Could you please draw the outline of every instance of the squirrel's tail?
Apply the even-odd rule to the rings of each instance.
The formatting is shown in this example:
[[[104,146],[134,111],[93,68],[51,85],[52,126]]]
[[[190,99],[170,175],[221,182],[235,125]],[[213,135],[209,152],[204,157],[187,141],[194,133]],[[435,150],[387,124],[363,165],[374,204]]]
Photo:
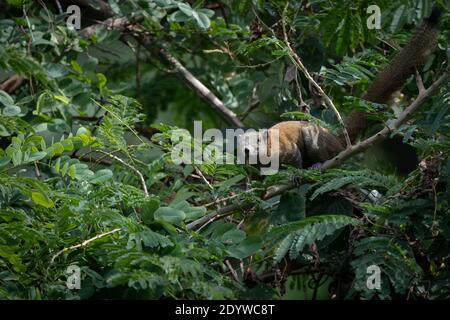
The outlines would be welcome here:
[[[442,12],[436,6],[429,17],[424,20],[422,24],[418,27],[410,40],[378,74],[363,97],[365,100],[376,103],[387,103],[390,99],[391,95],[402,87],[410,75],[426,61],[426,57],[432,52],[437,43],[438,31],[437,26]],[[358,111],[353,111],[348,116],[346,120],[346,127],[351,141],[354,142],[358,135],[368,127],[369,123],[366,113]]]

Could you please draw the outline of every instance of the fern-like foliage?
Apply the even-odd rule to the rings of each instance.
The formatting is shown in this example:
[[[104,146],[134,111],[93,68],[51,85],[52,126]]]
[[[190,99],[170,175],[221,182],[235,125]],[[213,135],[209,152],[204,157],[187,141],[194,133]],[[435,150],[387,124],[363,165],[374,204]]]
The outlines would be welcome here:
[[[376,236],[363,239],[357,242],[354,249],[354,254],[356,258],[351,263],[355,271],[355,277],[352,288],[361,293],[362,297],[369,299],[376,295],[383,299],[392,298],[391,291],[391,286],[394,293],[404,294],[411,289],[421,272],[421,270],[413,256],[408,245],[404,242],[390,237]],[[381,274],[381,288],[377,289],[367,286],[368,270],[369,266],[376,266],[380,268]]]
[[[357,84],[368,84],[375,74],[378,68],[388,60],[378,53],[371,51],[364,51],[363,53],[350,57],[346,57],[338,64],[334,64],[331,68],[323,67],[321,73],[325,76],[326,84],[334,83],[340,86],[346,85],[349,86],[353,86]]]
[[[333,173],[330,174],[334,176],[332,179],[328,180],[315,190],[311,197],[313,199],[320,195],[343,187],[347,185],[350,185],[361,188],[366,188],[368,187],[385,189],[386,190],[392,188],[398,184],[398,180],[394,177],[385,175],[371,170],[353,171],[337,170]]]
[[[289,252],[291,260],[297,258],[304,247],[322,239],[340,229],[348,225],[359,225],[359,220],[343,215],[320,215],[316,216],[308,217],[299,221],[290,223],[275,227],[269,232],[268,237],[269,241],[277,241],[284,237],[284,238],[275,250],[274,261],[278,262]]]

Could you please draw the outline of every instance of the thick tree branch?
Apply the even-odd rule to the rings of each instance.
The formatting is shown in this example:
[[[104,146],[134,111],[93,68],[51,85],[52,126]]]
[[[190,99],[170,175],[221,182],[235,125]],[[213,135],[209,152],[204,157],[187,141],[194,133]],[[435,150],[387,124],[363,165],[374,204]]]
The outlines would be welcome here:
[[[121,31],[125,30],[128,26],[143,20],[144,16],[137,16],[131,21],[125,17],[112,17],[100,23],[92,25],[81,30],[80,33],[81,36],[87,38],[91,37],[96,31],[99,28],[104,27],[108,30],[116,30]]]
[[[163,58],[167,62],[171,65],[175,72],[181,76],[186,82],[196,93],[207,101],[212,106],[228,121],[234,125],[238,127],[243,127],[244,125],[234,112],[227,108],[223,102],[210,90],[177,60],[177,59],[164,49],[159,49],[159,56]]]
[[[224,103],[183,65],[183,64],[167,51],[162,48],[158,50],[149,47],[149,44],[141,39],[138,39],[150,52],[158,55],[162,59],[169,64],[172,68],[197,94],[203,98],[222,115],[223,118],[238,127],[243,127],[244,125],[234,112],[227,108]],[[83,37],[89,37],[94,34],[97,28],[104,26],[109,30],[116,29],[122,30],[132,23],[125,18],[126,17],[120,18],[112,17],[99,24],[92,25],[82,30],[80,33]],[[142,20],[144,17],[136,17],[133,23]]]
[[[346,149],[333,158],[325,162],[322,167],[323,170],[335,167],[351,157],[365,150],[376,143],[381,141],[388,137],[391,132],[397,129],[406,122],[409,118],[439,87],[445,83],[449,76],[449,72],[446,72],[427,89],[420,93],[414,101],[387,127],[386,127],[374,135],[361,142]],[[239,201],[235,203],[224,207],[188,224],[186,229],[192,230],[232,214],[238,210],[248,208],[254,205],[253,203]],[[269,188],[263,198],[265,200],[275,197],[295,187],[294,185],[289,184],[285,185],[276,185]]]
[[[217,220],[225,217],[232,214],[238,210],[245,209],[249,208],[249,207],[253,206],[253,203],[246,202],[242,201],[237,201],[237,202],[219,209],[192,222],[185,227],[189,230],[193,230],[198,228],[203,227]]]
[[[333,158],[327,161],[323,164],[322,169],[328,169],[336,166],[340,164],[344,161],[358,153],[362,152],[376,143],[387,138],[391,132],[400,128],[419,107],[445,82],[450,75],[447,71],[426,90],[419,88],[419,94],[415,100],[407,107],[404,110],[398,117],[379,132],[363,141],[346,149]]]
[[[2,83],[0,85],[0,90],[2,90],[8,93],[12,93],[15,90],[24,82],[25,78],[25,77],[16,74],[16,75],[11,76],[11,77]]]

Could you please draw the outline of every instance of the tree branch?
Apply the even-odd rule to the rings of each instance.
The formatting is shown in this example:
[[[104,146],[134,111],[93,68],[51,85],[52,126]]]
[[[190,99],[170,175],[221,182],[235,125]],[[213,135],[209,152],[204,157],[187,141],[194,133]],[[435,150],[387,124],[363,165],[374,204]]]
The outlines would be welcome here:
[[[351,141],[347,131],[343,120],[339,112],[335,106],[332,101],[328,96],[312,77],[307,69],[303,64],[300,58],[291,46],[288,37],[286,30],[286,12],[290,2],[287,2],[284,8],[282,15],[282,27],[283,31],[284,41],[286,45],[289,50],[291,59],[296,67],[302,72],[315,89],[321,94],[324,99],[325,103],[332,109],[336,116],[342,128],[347,147],[351,147]]]
[[[129,168],[136,173],[137,177],[138,176],[142,186],[143,191],[146,196],[149,196],[147,188],[144,177],[141,172],[131,165],[126,162],[120,158],[110,153],[102,151],[103,150],[96,150],[96,152],[98,152],[108,156],[113,159],[119,162],[125,166]]]
[[[94,241],[98,239],[117,232],[121,230],[121,228],[117,228],[110,231],[94,236],[94,237],[84,241],[84,242],[65,248],[56,253],[52,258],[50,263],[52,264],[57,257],[68,251],[73,250],[78,248],[87,246],[89,243]]]
[[[25,78],[26,77],[16,74],[14,75],[11,76],[11,77],[0,84],[0,90],[2,90],[8,93],[12,93],[15,90],[24,82]]]
[[[340,164],[344,161],[358,153],[360,153],[376,143],[388,137],[391,132],[401,127],[409,118],[449,77],[449,73],[446,72],[427,89],[420,92],[416,99],[407,107],[403,111],[394,121],[379,132],[363,141],[346,149],[333,158],[327,161],[322,165],[322,169],[328,169],[336,166]]]
[[[158,53],[160,57],[170,64],[176,73],[180,75],[186,82],[197,94],[203,98],[213,107],[228,121],[239,128],[244,126],[242,122],[233,111],[226,107],[224,103],[210,90],[188,70],[173,56],[168,52],[161,48]]]
[[[134,23],[141,21],[145,17],[141,16],[136,16],[133,21],[131,21],[126,17],[112,17],[105,20],[97,24],[94,24],[81,30],[80,33],[81,36],[87,38],[91,37],[96,31],[98,28],[105,27],[109,30],[117,30],[122,31],[128,26]]]
[[[427,89],[418,95],[414,102],[409,105],[388,127],[386,127],[374,135],[361,142],[346,149],[333,158],[325,162],[322,166],[322,170],[333,168],[349,158],[365,150],[374,144],[388,137],[389,134],[394,130],[396,130],[407,121],[410,116],[446,81],[450,74],[446,72]],[[253,206],[253,203],[239,201],[239,202],[226,206],[215,211],[188,224],[186,229],[192,230],[227,216],[240,209],[244,209]],[[265,200],[275,197],[295,187],[295,186],[291,184],[285,185],[276,185],[269,188],[263,198]]]
[[[153,48],[149,48],[149,44],[141,39],[137,38],[138,41],[148,49],[151,53],[156,54],[170,65],[176,73],[182,77],[186,82],[197,94],[203,98],[223,116],[229,122],[238,127],[242,127],[244,126],[235,113],[226,107],[224,103],[186,68],[185,68],[181,62],[163,48],[156,50]],[[96,29],[102,26],[106,26],[109,30],[116,29],[123,30],[132,23],[125,17],[120,18],[112,17],[99,24],[95,24],[84,29],[79,33],[84,37],[89,37],[95,33]],[[142,20],[144,16],[139,16],[134,19],[133,23]]]

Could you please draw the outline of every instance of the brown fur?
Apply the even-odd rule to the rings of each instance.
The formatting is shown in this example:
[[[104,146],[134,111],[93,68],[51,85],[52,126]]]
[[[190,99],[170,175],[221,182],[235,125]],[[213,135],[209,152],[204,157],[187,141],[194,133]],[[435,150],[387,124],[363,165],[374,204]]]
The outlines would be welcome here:
[[[276,124],[269,129],[269,150],[274,149],[270,137],[271,130],[278,129],[279,135],[280,147],[278,151],[280,155],[280,162],[293,165],[299,168],[305,168],[317,163],[321,163],[332,158],[344,149],[345,141],[342,133],[336,136],[320,126],[306,121],[287,121]],[[408,44],[401,49],[388,65],[380,71],[364,96],[366,100],[377,103],[387,103],[394,92],[400,89],[409,77],[425,62],[426,58],[436,45],[437,39],[437,31],[436,27],[440,14],[438,10],[434,9],[432,15],[419,26]],[[366,114],[355,110],[346,118],[346,128],[352,142],[356,140],[357,136],[365,130],[370,124]]]
[[[331,158],[339,152],[343,150],[343,146],[337,138],[326,129],[316,124],[305,121],[285,121],[277,124],[269,129],[268,148],[280,153],[280,163],[290,164],[300,168],[304,167],[308,167],[316,163],[323,162]],[[271,138],[273,130],[278,130],[279,134],[279,150],[273,147],[273,143]]]
[[[365,100],[376,103],[388,103],[393,93],[401,88],[409,77],[426,61],[426,57],[432,52],[437,43],[438,29],[436,28],[440,15],[439,9],[434,9],[430,17],[423,22],[416,30],[409,42],[397,53],[388,65],[379,72],[363,97]],[[351,141],[354,142],[358,136],[371,124],[365,112],[355,111],[349,114],[345,124]],[[344,141],[342,133],[339,140]]]

